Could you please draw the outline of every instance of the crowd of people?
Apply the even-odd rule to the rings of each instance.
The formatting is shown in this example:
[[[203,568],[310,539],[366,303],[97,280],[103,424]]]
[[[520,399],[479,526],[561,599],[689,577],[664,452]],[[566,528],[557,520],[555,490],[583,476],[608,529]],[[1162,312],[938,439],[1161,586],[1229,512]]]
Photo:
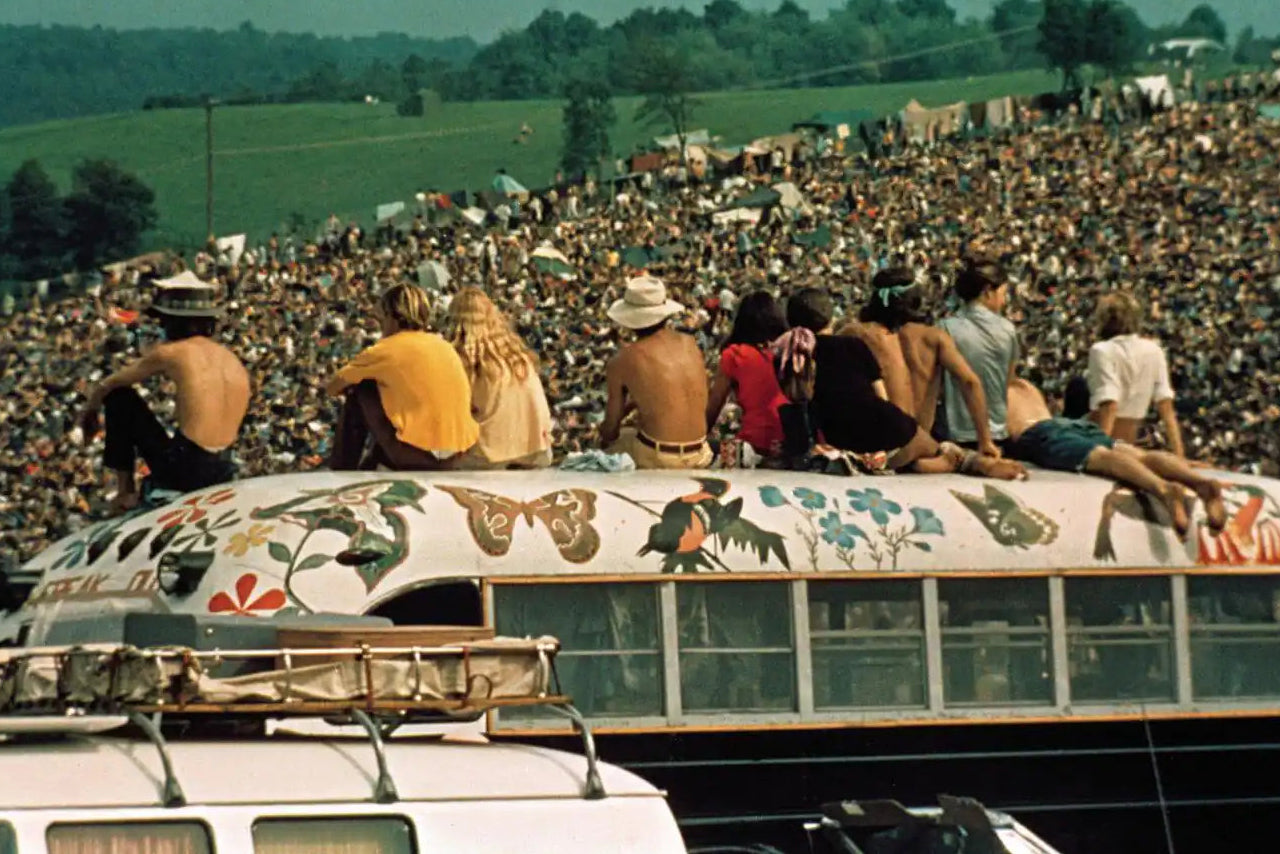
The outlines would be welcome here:
[[[22,305],[1,320],[0,553],[8,563],[22,560],[104,512],[101,439],[76,419],[100,382],[159,339],[140,313],[151,303],[149,277],[184,269],[220,286],[223,315],[214,337],[247,366],[253,394],[229,457],[243,477],[322,467],[329,462],[343,399],[329,393],[332,378],[385,332],[376,310],[380,297],[397,284],[419,283],[440,325],[457,291],[472,286],[486,293],[534,355],[550,407],[551,446],[557,457],[600,446],[608,395],[607,367],[628,337],[606,314],[643,266],[684,309],[672,322],[691,335],[713,369],[742,297],[763,289],[784,298],[811,287],[830,294],[835,314],[853,318],[873,295],[872,278],[887,268],[911,270],[933,317],[941,319],[961,308],[952,291],[963,260],[977,253],[997,260],[1009,283],[1003,313],[1019,332],[1016,370],[1060,410],[1071,378],[1086,375],[1090,347],[1100,337],[1092,316],[1101,295],[1128,292],[1142,305],[1142,329],[1166,349],[1186,457],[1221,466],[1271,472],[1280,451],[1277,340],[1271,319],[1280,303],[1280,128],[1259,121],[1254,103],[1236,102],[1181,106],[1126,125],[1083,122],[1075,117],[983,138],[938,141],[876,158],[843,155],[830,146],[800,146],[791,161],[735,181],[699,179],[675,167],[655,179],[609,188],[592,185],[505,206],[501,223],[435,222],[420,216],[402,228],[368,235],[333,218],[316,240],[274,240],[233,260],[216,252],[171,257],[151,269],[126,268],[79,297]],[[773,209],[757,223],[710,216],[756,186],[780,180],[796,184],[808,203],[803,209]],[[165,419],[175,415],[172,395],[153,383],[140,396]],[[538,249],[552,246],[573,267],[573,276],[539,263]],[[726,437],[738,430],[731,414],[717,428]]]

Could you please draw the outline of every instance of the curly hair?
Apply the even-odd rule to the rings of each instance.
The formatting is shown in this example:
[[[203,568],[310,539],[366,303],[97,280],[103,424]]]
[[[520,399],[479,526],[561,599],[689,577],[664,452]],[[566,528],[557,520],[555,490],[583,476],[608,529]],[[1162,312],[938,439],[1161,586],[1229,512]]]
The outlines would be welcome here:
[[[1125,292],[1113,292],[1100,297],[1097,307],[1097,320],[1101,337],[1105,340],[1121,335],[1139,333],[1142,312],[1140,303],[1132,294]]]
[[[482,376],[492,381],[498,381],[507,377],[524,380],[530,369],[537,366],[537,357],[514,330],[507,319],[487,296],[477,287],[469,286],[461,289],[454,297],[449,306],[448,339],[460,356],[470,377],[474,379]]]

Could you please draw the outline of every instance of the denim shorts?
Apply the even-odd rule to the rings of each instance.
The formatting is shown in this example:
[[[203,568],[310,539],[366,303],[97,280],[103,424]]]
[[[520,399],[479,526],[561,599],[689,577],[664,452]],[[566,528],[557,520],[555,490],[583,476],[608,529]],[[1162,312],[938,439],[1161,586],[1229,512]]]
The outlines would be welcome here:
[[[1032,463],[1046,469],[1077,472],[1083,472],[1089,455],[1096,447],[1112,448],[1115,442],[1094,422],[1088,419],[1068,419],[1058,417],[1036,423],[1009,444],[1008,451],[1011,458]]]

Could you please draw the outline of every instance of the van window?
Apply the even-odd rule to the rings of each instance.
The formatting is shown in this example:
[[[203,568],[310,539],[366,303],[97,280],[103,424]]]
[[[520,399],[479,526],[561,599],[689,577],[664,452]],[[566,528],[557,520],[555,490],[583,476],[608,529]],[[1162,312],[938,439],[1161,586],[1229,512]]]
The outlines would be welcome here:
[[[0,854],[16,854],[17,850],[16,845],[16,838],[12,828],[8,823],[0,822]]]
[[[83,823],[54,824],[48,829],[46,837],[49,854],[209,854],[212,850],[209,831],[204,824],[197,822],[157,822]],[[0,851],[6,850],[0,841]]]
[[[254,854],[413,854],[416,850],[412,828],[406,819],[394,816],[382,817],[262,819],[253,824]]]

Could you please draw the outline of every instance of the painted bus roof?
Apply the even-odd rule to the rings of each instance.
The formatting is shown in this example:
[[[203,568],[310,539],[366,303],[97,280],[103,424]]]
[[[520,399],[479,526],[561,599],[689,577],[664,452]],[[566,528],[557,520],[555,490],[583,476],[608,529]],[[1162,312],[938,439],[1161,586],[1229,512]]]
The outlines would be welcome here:
[[[1218,537],[1207,530],[1199,501],[1192,508],[1193,528],[1185,543],[1176,539],[1163,508],[1102,478],[1037,470],[1023,483],[953,475],[842,477],[775,471],[585,473],[550,471],[477,473],[312,472],[250,479],[192,493],[166,506],[95,524],[45,550],[23,568],[39,579],[26,608],[66,599],[156,594],[156,567],[188,555],[212,562],[192,594],[167,599],[175,611],[266,615],[282,609],[358,613],[431,580],[556,576],[661,577],[671,573],[996,573],[1141,568],[1280,567],[1280,481],[1232,473],[1213,474],[1223,482],[1230,523]]]
[[[374,749],[366,739],[323,740],[268,738],[218,741],[169,740],[168,748],[176,775],[190,803],[205,805],[247,803],[369,803],[377,772]],[[21,786],[5,786],[0,795],[0,810],[157,806],[164,778],[157,748],[147,741],[112,737],[72,738],[25,743],[0,741],[0,778],[23,781]],[[525,745],[457,743],[411,739],[386,742],[387,763],[402,801],[500,800],[536,798],[582,800],[587,772],[587,761],[580,755]],[[629,771],[602,762],[598,765],[605,791],[611,796],[662,796],[656,788]],[[107,785],[84,785],[86,775]]]

